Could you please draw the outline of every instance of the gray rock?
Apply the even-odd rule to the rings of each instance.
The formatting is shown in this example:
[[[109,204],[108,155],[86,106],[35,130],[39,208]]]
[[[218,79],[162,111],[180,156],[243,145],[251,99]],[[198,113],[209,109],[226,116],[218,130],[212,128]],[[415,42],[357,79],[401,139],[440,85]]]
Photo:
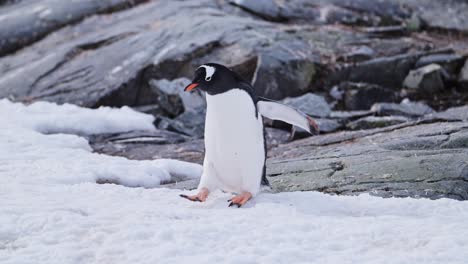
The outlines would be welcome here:
[[[336,71],[330,78],[332,82],[339,83],[347,81],[360,83],[359,82],[375,84],[390,88],[400,89],[402,84],[408,73],[416,62],[421,56],[426,55],[425,53],[419,53],[415,54],[407,54],[388,57],[378,58],[359,63],[344,66]]]
[[[437,54],[425,56],[421,57],[416,63],[414,68],[420,68],[432,64],[436,64],[441,66],[448,74],[455,75],[459,72],[465,60],[463,56],[456,54],[450,53],[445,54]]]
[[[73,1],[47,0],[37,0],[33,2],[28,1],[4,7],[0,11],[0,15],[2,18],[2,23],[0,23],[0,56],[17,50],[43,37],[49,33],[63,26],[74,23],[83,19],[84,17],[99,13],[104,13],[114,11],[135,5],[144,2],[144,0],[122,0],[100,1],[89,0]],[[11,4],[12,1],[7,1]]]
[[[373,104],[380,102],[393,102],[397,101],[399,97],[397,93],[393,90],[384,88],[378,85],[373,84],[361,83],[354,83],[346,82],[339,85],[340,89],[344,91],[344,103],[347,110],[366,110],[370,109]]]
[[[286,1],[264,0],[255,1],[241,0],[231,0],[230,2],[263,19],[279,22],[284,21],[304,22],[316,24],[333,24],[338,23],[356,25],[378,25],[385,21],[385,23],[398,23],[406,14],[402,7],[397,4],[386,1],[373,2],[363,1],[335,0],[331,1],[327,0],[296,0]]]
[[[184,92],[184,87],[190,83],[190,80],[186,78],[181,78],[170,81],[165,79],[161,80],[152,80],[149,82],[150,86],[150,90],[154,95],[150,94],[149,96],[152,97],[157,98],[157,104],[168,113],[170,117],[175,117],[179,115],[185,111],[191,111],[198,108],[206,106],[204,95],[199,91],[195,91],[191,93]]]
[[[282,144],[289,142],[291,138],[290,132],[284,131],[284,130],[267,127],[265,129],[265,137],[267,145],[267,149],[270,149],[279,145]]]
[[[391,2],[397,2],[410,8],[414,14],[418,15],[422,20],[426,27],[440,30],[453,31],[468,32],[468,18],[464,15],[468,13],[468,3],[463,0],[440,1],[434,0],[427,0],[423,2],[416,0],[391,0]]]
[[[456,107],[450,108],[442,112],[427,114],[424,118],[428,120],[432,120],[453,121],[468,121],[468,106],[459,106],[461,107]]]
[[[205,117],[206,109],[205,107],[199,107],[192,110],[187,111],[173,119],[168,118],[159,116],[155,121],[155,125],[157,128],[171,131],[179,133],[196,138],[203,138],[204,134]]]
[[[333,119],[336,119],[346,121],[344,122],[353,120],[374,114],[372,111],[368,110],[366,111],[333,111],[331,112],[329,117]]]
[[[371,116],[367,116],[369,117],[364,117],[357,120],[351,122],[346,125],[346,127],[352,130],[369,129],[377,128],[395,125],[398,124],[408,122],[409,120],[408,118],[400,116],[387,116],[381,117]]]
[[[282,16],[281,8],[277,2],[273,0],[259,0],[255,1],[241,0],[233,0],[230,2],[257,15],[266,19],[276,21],[283,21],[287,19]]]
[[[412,102],[405,99],[400,104],[390,103],[377,103],[372,106],[371,111],[379,115],[398,115],[410,117],[418,117],[430,114],[436,112],[432,108],[423,103],[419,102]]]
[[[462,87],[466,90],[468,90],[468,59],[467,59],[459,75],[459,82]]]
[[[408,75],[403,82],[403,86],[410,89],[414,90],[418,93],[429,95],[433,95],[434,93],[441,92],[444,88],[444,84],[442,75],[442,66],[435,64],[431,64],[426,66],[410,71]]]
[[[135,131],[127,133],[93,135],[89,140],[91,146],[95,152],[110,155],[122,156],[130,159],[143,160],[164,158],[175,159],[192,162],[202,163],[204,154],[203,147],[203,140],[191,140],[187,137],[174,132],[159,130],[157,131]]]
[[[359,46],[354,48],[348,53],[347,53],[343,56],[345,62],[351,62],[353,63],[365,61],[371,59],[375,57],[375,51],[371,48],[367,46]]]
[[[330,115],[331,111],[331,107],[322,96],[320,96],[310,93],[298,97],[282,99],[282,103],[283,103],[301,111],[309,115],[316,117],[326,117]]]
[[[174,1],[169,5],[163,1],[153,1],[107,16],[94,16],[85,19],[81,22],[59,30],[30,46],[10,56],[0,58],[0,98],[8,97],[15,100],[24,101],[44,100],[62,103],[74,103],[82,106],[97,107],[102,105],[117,106],[125,105],[136,106],[154,104],[147,95],[151,94],[149,80],[172,79],[179,77],[191,77],[195,66],[201,63],[214,62],[225,64],[237,70],[247,79],[252,78],[255,87],[260,94],[275,99],[299,95],[311,89],[311,84],[314,79],[316,63],[321,63],[318,55],[321,51],[306,40],[313,34],[325,38],[327,29],[315,32],[305,31],[295,31],[272,24],[223,12],[216,3],[210,0],[202,1]],[[329,41],[316,38],[318,42]],[[331,46],[326,52],[332,53]]]
[[[267,173],[273,190],[277,192],[286,191],[307,191],[312,190],[330,193],[352,195],[364,193],[385,197],[424,197],[433,199],[442,198],[449,198],[461,200],[468,200],[468,165],[466,161],[468,157],[468,150],[465,145],[468,128],[466,122],[424,124],[410,123],[364,132],[352,132],[324,135],[306,139],[280,146],[271,151],[272,158],[267,162]],[[447,144],[453,136],[453,144],[448,148]],[[353,135],[354,140],[350,141],[350,136],[345,135]]]
[[[313,58],[310,47],[303,42],[291,40],[284,42],[277,42],[260,54],[257,66],[252,83],[258,94],[262,95],[268,98],[278,100],[290,96],[298,96],[310,90],[310,85],[314,79],[316,74],[316,65],[312,58],[307,61],[306,57]]]

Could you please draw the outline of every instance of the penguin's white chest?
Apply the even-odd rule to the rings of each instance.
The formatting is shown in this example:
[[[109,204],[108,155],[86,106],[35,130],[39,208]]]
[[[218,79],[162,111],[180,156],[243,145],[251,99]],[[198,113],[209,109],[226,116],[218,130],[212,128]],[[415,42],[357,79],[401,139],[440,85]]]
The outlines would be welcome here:
[[[263,126],[262,117],[258,114],[253,101],[249,94],[243,90],[239,89],[233,89],[224,93],[215,95],[207,95],[207,109],[205,129],[205,155],[204,173],[202,181],[208,184],[227,191],[238,192],[242,192],[246,191],[256,194],[259,189],[266,155],[264,147]]]

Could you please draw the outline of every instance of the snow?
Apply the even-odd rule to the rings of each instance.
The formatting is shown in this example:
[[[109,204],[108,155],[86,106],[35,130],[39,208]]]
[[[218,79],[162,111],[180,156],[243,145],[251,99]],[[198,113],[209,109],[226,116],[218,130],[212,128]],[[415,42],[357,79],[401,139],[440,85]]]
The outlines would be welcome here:
[[[316,192],[300,192],[273,194],[263,192],[241,209],[227,207],[231,194],[218,191],[211,194],[206,203],[193,203],[179,197],[181,191],[154,187],[176,174],[186,178],[197,178],[202,171],[199,165],[170,160],[135,161],[93,153],[85,139],[74,134],[85,134],[150,128],[151,118],[127,109],[102,109],[90,110],[68,105],[58,106],[47,102],[26,106],[3,100],[0,104],[0,251],[0,264],[43,263],[377,263],[466,263],[468,256],[468,203],[447,199],[433,200],[421,199],[386,199],[365,195],[349,197],[328,195]],[[148,188],[131,188],[121,185],[95,183],[97,179],[116,181],[129,186],[143,186]]]

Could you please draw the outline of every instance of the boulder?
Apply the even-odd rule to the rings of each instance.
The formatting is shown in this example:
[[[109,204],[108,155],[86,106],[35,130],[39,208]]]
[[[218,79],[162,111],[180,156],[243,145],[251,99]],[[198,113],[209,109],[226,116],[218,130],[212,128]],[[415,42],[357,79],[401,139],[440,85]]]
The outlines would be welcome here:
[[[279,146],[271,151],[272,158],[267,161],[267,174],[273,190],[277,192],[288,191],[308,191],[312,190],[337,194],[353,195],[364,193],[385,197],[422,197],[434,199],[441,198],[449,198],[461,200],[468,200],[468,148],[466,148],[467,122],[462,122],[422,124],[417,122],[412,122],[379,129],[332,134],[313,137]]]
[[[409,117],[419,117],[430,114],[436,112],[432,108],[421,102],[412,102],[406,99],[399,104],[391,103],[376,103],[371,107],[371,111],[379,115],[399,115]]]
[[[400,116],[387,116],[381,117],[371,116],[367,116],[369,117],[364,117],[357,120],[351,122],[346,125],[346,127],[352,130],[370,129],[390,126],[402,123],[408,122],[410,120],[406,117]]]
[[[410,71],[403,83],[403,86],[409,89],[413,92],[425,95],[432,95],[436,93],[440,92],[444,90],[443,74],[441,65],[436,64],[432,64]]]
[[[311,59],[305,59],[313,57],[309,46],[305,43],[301,41],[290,40],[286,42],[277,42],[260,53],[257,66],[252,83],[257,93],[271,99],[278,100],[290,96],[297,96],[305,93],[310,90],[310,86],[316,75],[316,63]]]
[[[325,117],[329,116],[331,112],[331,108],[324,98],[324,97],[316,95],[311,93],[306,94],[298,97],[287,98],[281,101],[283,103],[314,117]]]

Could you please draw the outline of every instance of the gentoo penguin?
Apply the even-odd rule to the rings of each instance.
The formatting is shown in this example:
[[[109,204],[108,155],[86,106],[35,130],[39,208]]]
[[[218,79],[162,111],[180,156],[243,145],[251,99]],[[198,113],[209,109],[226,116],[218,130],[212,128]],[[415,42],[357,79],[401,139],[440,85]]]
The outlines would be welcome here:
[[[198,194],[190,196],[181,194],[181,197],[194,201],[204,202],[211,191],[218,189],[237,194],[228,201],[230,206],[237,205],[239,208],[259,192],[261,184],[268,185],[268,181],[265,174],[266,149],[263,122],[263,116],[275,120],[280,120],[302,128],[313,134],[318,132],[317,124],[308,116],[285,105],[256,96],[255,92],[252,86],[237,74],[221,64],[210,63],[202,65],[196,69],[193,81],[184,90],[191,91],[198,89],[205,92],[207,105],[204,139],[205,143],[205,156],[203,166],[203,171],[198,188]]]

